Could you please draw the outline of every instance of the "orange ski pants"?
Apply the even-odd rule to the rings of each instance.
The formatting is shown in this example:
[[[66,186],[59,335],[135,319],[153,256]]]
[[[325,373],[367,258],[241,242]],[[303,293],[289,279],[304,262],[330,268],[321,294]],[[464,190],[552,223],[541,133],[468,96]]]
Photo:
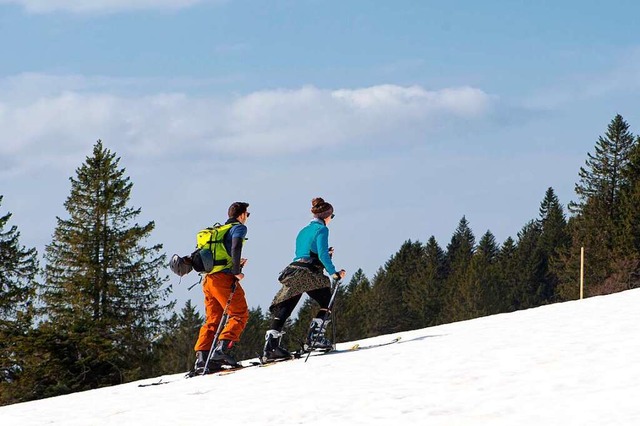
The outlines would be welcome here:
[[[200,329],[198,339],[194,347],[195,351],[210,350],[217,330],[223,315],[224,309],[231,293],[231,286],[236,280],[235,275],[221,272],[205,275],[203,284],[204,302],[206,318],[205,323]],[[236,282],[236,289],[227,310],[228,318],[218,340],[228,340],[234,342],[238,341],[248,321],[249,313],[244,291],[239,282]]]

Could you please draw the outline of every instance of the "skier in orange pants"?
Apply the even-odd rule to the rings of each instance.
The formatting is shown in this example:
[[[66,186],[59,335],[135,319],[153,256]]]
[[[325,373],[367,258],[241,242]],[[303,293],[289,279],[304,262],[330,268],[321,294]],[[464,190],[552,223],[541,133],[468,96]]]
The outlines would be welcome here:
[[[220,365],[238,365],[234,358],[228,353],[234,343],[238,341],[246,325],[249,315],[244,291],[240,283],[244,276],[241,270],[247,260],[241,257],[242,245],[247,232],[246,221],[250,214],[247,210],[249,203],[235,202],[229,207],[228,214],[229,218],[222,228],[224,233],[220,243],[224,249],[213,249],[213,266],[212,272],[205,275],[202,284],[203,288],[206,322],[200,329],[198,339],[194,347],[196,353],[195,374],[201,374],[219,369]],[[227,307],[227,320],[219,335],[216,347],[211,348],[224,311]],[[213,350],[207,370],[211,371],[204,371],[206,363],[210,350]]]

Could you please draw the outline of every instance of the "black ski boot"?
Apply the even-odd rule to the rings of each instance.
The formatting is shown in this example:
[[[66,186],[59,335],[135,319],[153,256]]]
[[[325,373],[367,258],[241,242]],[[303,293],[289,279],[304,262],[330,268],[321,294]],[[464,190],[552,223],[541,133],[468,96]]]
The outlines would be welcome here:
[[[228,340],[221,340],[216,347],[213,352],[211,356],[211,360],[217,362],[221,364],[227,365],[235,367],[239,366],[238,362],[228,353],[233,345],[233,342]]]
[[[309,332],[306,343],[303,348],[308,351],[317,350],[321,350],[325,351],[329,350],[333,348],[332,342],[325,336],[327,326],[330,322],[330,320],[324,320],[324,321],[320,318],[314,318],[311,322]]]
[[[206,361],[208,357],[209,351],[197,351],[196,354],[196,358],[193,372],[194,371],[195,375],[200,375],[204,374],[205,364],[206,366]]]
[[[275,329],[271,329],[266,332],[265,339],[265,343],[262,360],[266,362],[274,360],[290,358],[293,356],[289,351],[284,348],[280,346],[282,335],[285,334]]]
[[[213,373],[221,370],[221,364],[215,361],[209,360],[208,366],[206,363],[210,351],[196,351],[196,359],[193,371],[191,372],[190,376],[200,375]],[[204,369],[206,364],[206,370]]]

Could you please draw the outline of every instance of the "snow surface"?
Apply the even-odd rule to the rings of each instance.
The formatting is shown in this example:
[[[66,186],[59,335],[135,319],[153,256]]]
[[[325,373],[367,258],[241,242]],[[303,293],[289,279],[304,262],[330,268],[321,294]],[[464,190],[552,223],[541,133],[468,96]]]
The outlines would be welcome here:
[[[168,384],[138,388],[139,383],[152,383],[153,379],[31,402],[0,407],[0,425],[199,425],[334,425],[373,424],[390,425],[551,425],[640,425],[640,289],[621,293],[543,307],[369,339],[360,343],[383,342],[400,335],[401,342],[388,346],[331,354],[277,364],[264,368],[253,368],[222,376],[209,376],[186,379],[180,374],[162,377]],[[338,349],[352,346],[340,343]]]

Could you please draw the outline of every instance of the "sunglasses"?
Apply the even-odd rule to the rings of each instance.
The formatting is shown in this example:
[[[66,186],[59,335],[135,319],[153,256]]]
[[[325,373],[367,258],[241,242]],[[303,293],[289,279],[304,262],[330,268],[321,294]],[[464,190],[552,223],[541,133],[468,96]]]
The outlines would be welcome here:
[[[335,214],[331,214],[330,218],[332,219],[335,218]]]
[[[251,216],[250,215],[250,212],[246,211],[248,212],[245,212],[247,217]]]

